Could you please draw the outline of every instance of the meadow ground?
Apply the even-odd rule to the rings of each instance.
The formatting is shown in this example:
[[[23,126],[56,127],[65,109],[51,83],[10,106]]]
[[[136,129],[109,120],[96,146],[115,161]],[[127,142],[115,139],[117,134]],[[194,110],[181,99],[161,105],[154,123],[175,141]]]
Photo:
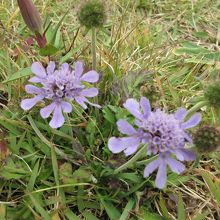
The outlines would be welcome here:
[[[180,175],[169,172],[166,188],[162,190],[156,189],[154,184],[155,174],[145,180],[143,176],[144,165],[150,161],[145,154],[136,162],[122,172],[114,173],[115,169],[126,162],[127,158],[121,154],[113,155],[109,150],[106,143],[111,135],[119,135],[115,125],[116,120],[128,115],[122,107],[122,103],[129,97],[138,98],[142,95],[148,97],[154,107],[159,107],[171,112],[182,106],[190,110],[191,114],[200,110],[203,118],[201,125],[220,125],[220,116],[218,108],[209,106],[204,98],[204,88],[220,78],[220,0],[114,0],[106,1],[105,5],[107,17],[104,27],[98,29],[96,38],[97,70],[101,76],[98,86],[100,92],[97,100],[103,109],[97,111],[92,108],[84,112],[77,106],[72,114],[66,115],[67,121],[61,129],[56,130],[49,127],[48,122],[40,117],[38,106],[25,113],[20,107],[21,100],[28,96],[23,89],[31,73],[30,66],[35,60],[46,64],[49,59],[60,63],[67,62],[72,64],[77,60],[82,60],[88,69],[92,69],[91,42],[91,31],[81,27],[76,15],[82,1],[76,0],[37,0],[35,3],[43,19],[45,28],[49,26],[46,39],[54,46],[46,49],[39,49],[35,43],[28,48],[26,41],[31,34],[21,17],[16,0],[0,0],[0,113],[1,158],[0,165],[0,219],[17,220],[46,219],[92,220],[98,219],[125,220],[146,219],[150,220],[169,219],[216,220],[220,219],[220,152],[210,152],[199,154],[195,162],[187,163],[187,171]],[[48,51],[53,54],[46,57]]]

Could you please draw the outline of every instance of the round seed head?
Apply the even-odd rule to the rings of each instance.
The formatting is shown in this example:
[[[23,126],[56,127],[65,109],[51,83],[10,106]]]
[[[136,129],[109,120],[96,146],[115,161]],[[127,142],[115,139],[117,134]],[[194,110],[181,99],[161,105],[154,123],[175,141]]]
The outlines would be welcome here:
[[[78,16],[79,22],[80,20],[81,25],[85,26],[90,29],[91,28],[95,27],[95,28],[103,26],[104,23],[106,18],[105,9],[103,2],[99,0],[89,0],[84,3],[79,11]]]
[[[200,128],[196,131],[196,132],[194,136],[194,140],[193,141],[198,150],[198,151],[203,152],[208,152],[215,151],[219,146],[220,148],[220,130],[219,132],[218,128],[209,126],[204,126]]]
[[[206,89],[204,93],[204,95],[206,99],[209,103],[211,106],[216,107],[220,107],[220,81],[218,81],[214,83],[209,85]]]

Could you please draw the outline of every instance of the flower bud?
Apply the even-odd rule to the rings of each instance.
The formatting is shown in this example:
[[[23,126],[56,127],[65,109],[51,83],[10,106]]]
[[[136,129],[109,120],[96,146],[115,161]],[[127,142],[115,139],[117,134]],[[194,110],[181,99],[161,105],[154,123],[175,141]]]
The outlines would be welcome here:
[[[32,0],[17,0],[18,4],[18,5],[20,9],[21,14],[25,22],[29,29],[35,33],[43,34],[42,33],[42,23],[40,15]]]
[[[197,148],[199,152],[208,152],[215,151],[219,146],[220,148],[220,131],[217,129],[219,128],[208,126],[204,126],[200,128],[196,131],[193,142]]]
[[[220,106],[220,81],[218,81],[212,84],[208,85],[204,92],[204,96],[207,101],[208,101],[211,106],[219,108]]]
[[[103,2],[99,0],[90,0],[86,1],[79,11],[78,16],[79,22],[80,20],[81,25],[83,25],[90,29],[91,28],[95,27],[95,28],[103,26],[104,23],[106,18],[105,9]]]

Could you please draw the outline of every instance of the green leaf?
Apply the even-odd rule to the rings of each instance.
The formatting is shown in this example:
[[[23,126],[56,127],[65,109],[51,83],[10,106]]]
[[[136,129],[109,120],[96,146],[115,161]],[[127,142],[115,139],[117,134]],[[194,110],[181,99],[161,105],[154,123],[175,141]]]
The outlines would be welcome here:
[[[45,46],[46,47],[41,48],[39,52],[41,56],[48,56],[56,54],[59,50],[59,49],[52,45],[49,44]]]
[[[202,170],[201,173],[201,174],[203,178],[207,184],[213,196],[217,201],[220,206],[220,182],[218,178],[217,177],[213,177],[217,179],[216,180],[214,183],[212,180],[213,176],[206,171]]]
[[[80,218],[76,215],[68,208],[64,211],[64,215],[70,220],[80,220]]]
[[[191,220],[204,220],[209,213],[209,211],[205,211],[204,213],[199,214],[195,217]]]
[[[92,213],[88,211],[85,211],[82,213],[86,220],[99,220],[99,219],[95,217]]]
[[[166,207],[165,202],[161,194],[160,193],[160,198],[159,203],[163,217],[168,220],[170,219],[169,213]]]
[[[44,209],[41,205],[41,203],[42,202],[38,201],[37,197],[31,194],[28,196],[30,197],[33,204],[38,212],[40,213],[41,217],[43,217],[44,220],[51,220],[50,216],[49,215]]]
[[[84,194],[84,190],[82,186],[80,186],[78,187],[77,198],[77,205],[80,212],[81,212],[85,209],[85,205],[83,199],[85,197]]]
[[[185,212],[184,203],[183,202],[182,195],[180,192],[178,200],[178,220],[185,220],[186,219]]]
[[[102,111],[103,111],[104,115],[104,118],[110,122],[111,124],[115,124],[116,121],[115,116],[112,112],[108,107],[104,107]]]
[[[1,83],[7,83],[21,78],[29,76],[32,74],[31,69],[31,67],[27,67],[27,68],[22,69],[13,74],[14,75],[8,76],[10,77]]]
[[[164,220],[164,218],[158,214],[156,213],[149,212],[147,208],[143,206],[140,208],[139,215],[140,213],[140,219],[146,220],[144,219],[151,220]]]
[[[33,170],[32,171],[32,172],[29,182],[27,186],[28,191],[30,191],[30,193],[33,189],[36,179],[38,175],[39,165],[39,161],[38,159],[35,165]]]
[[[117,208],[116,210],[116,207],[109,201],[104,201],[103,197],[102,199],[101,197],[100,200],[106,211],[108,216],[109,216],[110,220],[114,220],[119,219],[119,218],[121,215],[121,214]]]
[[[209,36],[207,32],[193,32],[192,34],[196,37],[198,37],[200,39],[205,39],[209,38]]]
[[[186,176],[188,175],[185,176],[176,174],[177,173],[170,173],[168,176],[167,181],[168,179],[168,185],[175,185],[177,186],[181,184],[182,183],[184,183],[190,180],[191,176],[190,178],[190,175]]]
[[[121,216],[119,220],[126,220],[129,215],[129,212],[133,209],[135,202],[135,200],[134,199],[130,199],[125,207]]]
[[[76,53],[78,52],[76,51],[78,51],[82,48],[84,47],[85,43],[83,43],[77,46],[71,50],[64,56],[60,59],[60,64],[61,64],[67,61]]]
[[[52,32],[50,40],[49,38],[48,40],[51,45],[55,45],[55,42],[57,44],[56,40],[57,38],[57,34],[60,34],[58,33],[62,23],[64,19],[68,13],[70,9],[68,9],[66,13],[65,13],[57,24],[54,30]]]

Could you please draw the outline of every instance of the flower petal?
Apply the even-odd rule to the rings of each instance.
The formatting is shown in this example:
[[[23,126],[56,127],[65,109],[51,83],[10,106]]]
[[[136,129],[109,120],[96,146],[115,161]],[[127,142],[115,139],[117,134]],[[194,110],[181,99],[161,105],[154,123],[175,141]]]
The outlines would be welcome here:
[[[79,97],[75,97],[75,101],[84,109],[87,109],[87,104],[86,106],[85,101],[84,97],[83,97],[77,96]]]
[[[182,173],[185,169],[185,166],[180,162],[170,157],[171,158],[167,158],[166,161],[172,171],[178,174]]]
[[[40,110],[41,117],[44,118],[44,119],[49,117],[50,115],[54,110],[56,106],[55,102],[52,103],[45,107]]]
[[[128,144],[130,145],[126,145],[130,147],[126,147],[128,148],[124,150],[125,155],[128,156],[132,155],[133,154],[137,151],[138,147],[140,144],[140,138],[136,137],[126,137],[129,139],[129,143]]]
[[[174,116],[177,120],[182,121],[183,121],[184,117],[185,118],[187,114],[187,112],[185,108],[179,108],[174,114]]]
[[[38,83],[42,82],[42,78],[40,78],[36,76],[32,77],[27,81],[34,83]]]
[[[186,122],[181,125],[181,128],[186,129],[194,127],[199,124],[199,123],[201,120],[201,114],[197,113],[195,114]]]
[[[38,62],[34,62],[31,67],[32,72],[38,76],[38,77],[42,78],[46,77],[46,73],[45,69],[42,64]]]
[[[192,151],[185,149],[176,149],[174,152],[174,153],[179,160],[184,161],[184,160],[187,161],[192,161],[196,159],[196,153]]]
[[[41,96],[35,96],[34,98],[26,99],[22,100],[21,104],[21,108],[25,110],[29,110],[30,109],[35,105],[38,104],[36,103],[40,101],[44,98]]]
[[[75,64],[75,74],[76,78],[80,78],[83,72],[83,63],[79,61],[78,60]]]
[[[160,164],[158,159],[157,159],[155,160],[154,160],[147,165],[144,170],[144,177],[146,178],[158,168]]]
[[[63,101],[62,100],[61,105],[63,112],[68,113],[70,113],[72,110],[72,105],[70,103]]]
[[[90,89],[86,89],[82,90],[81,95],[87,97],[94,97],[98,95],[98,89],[96,88],[88,88]]]
[[[156,185],[159,189],[163,189],[165,187],[167,179],[167,174],[166,165],[165,161],[160,160],[160,163],[158,171],[156,177]]]
[[[140,104],[141,107],[144,113],[144,117],[145,119],[149,117],[147,116],[149,116],[151,112],[151,108],[149,100],[145,97],[141,97]]]
[[[123,134],[132,135],[136,134],[138,132],[131,126],[133,125],[130,125],[126,120],[120,119],[122,120],[118,120],[117,123],[118,130]]]
[[[64,121],[64,117],[62,113],[62,109],[60,104],[58,104],[57,106],[56,104],[54,111],[52,119],[49,124],[51,124],[49,125],[53,128],[58,128],[62,126],[63,125],[65,120]]]
[[[81,78],[81,80],[92,83],[97,82],[99,79],[99,75],[96,71],[92,70],[84,74]]]
[[[134,99],[130,98],[131,99],[127,99],[127,100],[124,104],[123,106],[129,111],[132,115],[141,120],[142,118],[143,120],[143,116],[140,111],[140,106],[138,102]]]
[[[111,152],[115,153],[119,153],[121,152],[127,147],[124,143],[121,138],[111,137],[108,142],[108,147]]]
[[[68,71],[69,69],[69,64],[68,63],[64,63],[61,65],[61,69],[65,71]]]
[[[25,87],[25,91],[29,94],[38,94],[42,93],[42,89],[37,87],[33,85],[26,85]]]
[[[92,103],[86,98],[85,97],[85,102],[86,102],[92,106],[99,108],[101,108],[101,106],[97,104]]]
[[[55,62],[51,61],[50,61],[46,69],[48,75],[49,75],[53,74],[56,66]]]

